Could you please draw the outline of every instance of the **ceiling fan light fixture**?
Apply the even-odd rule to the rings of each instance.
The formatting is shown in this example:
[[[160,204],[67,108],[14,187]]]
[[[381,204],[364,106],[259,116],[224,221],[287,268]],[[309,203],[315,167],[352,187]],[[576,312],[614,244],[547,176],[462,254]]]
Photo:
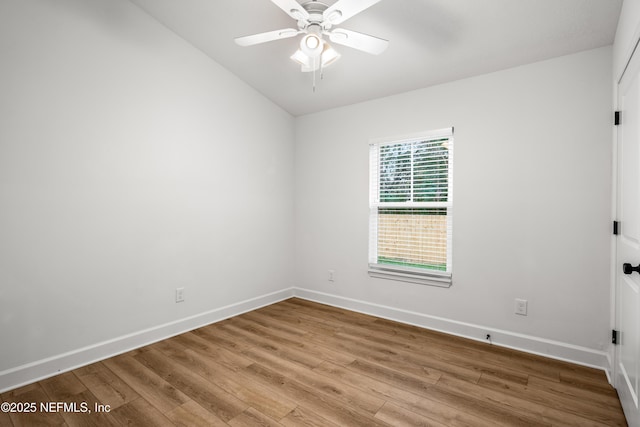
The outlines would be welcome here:
[[[290,58],[301,66],[301,72],[309,72],[324,68],[336,62],[341,56],[335,49],[333,49],[329,43],[322,41],[322,53],[318,56],[308,56],[302,49],[298,49]]]
[[[301,72],[311,72],[317,70],[321,67],[321,56],[317,57],[310,57],[303,52],[299,49],[289,58],[301,66]]]
[[[311,62],[310,58],[301,50],[299,49],[289,58],[303,67],[309,67],[311,66]]]
[[[311,33],[304,36],[301,40],[300,45],[300,49],[307,55],[311,57],[315,57],[319,56],[322,52],[323,48],[323,42],[321,38],[317,35]]]
[[[335,62],[339,59],[341,55],[327,43],[325,42],[322,54],[321,55],[321,62],[323,68],[329,66]]]

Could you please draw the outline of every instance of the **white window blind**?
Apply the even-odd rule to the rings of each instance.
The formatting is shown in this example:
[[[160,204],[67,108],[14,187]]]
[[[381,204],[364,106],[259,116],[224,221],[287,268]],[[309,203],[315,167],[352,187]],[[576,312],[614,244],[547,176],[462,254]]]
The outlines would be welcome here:
[[[409,137],[376,141],[370,144],[370,216],[369,273],[373,276],[443,286],[451,285],[452,269],[452,188],[453,156],[453,127]]]

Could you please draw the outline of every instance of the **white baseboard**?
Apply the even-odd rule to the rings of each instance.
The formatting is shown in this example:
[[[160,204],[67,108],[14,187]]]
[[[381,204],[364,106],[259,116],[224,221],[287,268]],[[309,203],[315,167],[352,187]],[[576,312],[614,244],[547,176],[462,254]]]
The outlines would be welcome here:
[[[613,350],[610,351],[605,353],[606,358],[604,370],[607,377],[608,382],[615,388],[614,380],[613,367],[614,369],[613,358],[614,360]]]
[[[611,375],[611,359],[608,353],[560,342],[462,322],[330,294],[299,288],[289,288],[222,307],[203,313],[69,352],[0,372],[0,393],[99,361],[216,322],[284,300],[294,296],[304,299],[442,332],[483,342],[487,333],[491,334],[492,344],[604,370],[609,379]]]
[[[293,289],[289,288],[222,307],[213,310],[144,330],[62,354],[13,368],[0,372],[0,393],[96,362],[188,331],[287,299],[293,296]]]
[[[577,364],[604,370],[609,376],[611,367],[610,358],[606,352],[561,342],[513,332],[448,319],[344,297],[301,288],[293,288],[294,296],[300,298],[404,323],[479,341],[485,342],[486,334],[490,334],[492,344]]]

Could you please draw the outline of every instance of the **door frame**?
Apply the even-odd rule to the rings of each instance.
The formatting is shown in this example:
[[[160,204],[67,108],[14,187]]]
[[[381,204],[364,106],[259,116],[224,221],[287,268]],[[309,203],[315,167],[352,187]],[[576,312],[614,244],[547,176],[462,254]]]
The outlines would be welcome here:
[[[621,105],[620,88],[629,83],[628,79],[640,73],[640,24],[634,33],[633,42],[628,52],[624,66],[614,81],[614,111],[621,111]],[[612,234],[611,245],[611,259],[610,278],[611,282],[610,295],[610,321],[613,330],[619,330],[618,293],[618,279],[622,272],[618,259],[618,236]],[[619,142],[620,132],[619,127],[614,126],[612,137],[612,210],[612,222],[619,220],[619,177]],[[620,348],[612,344],[608,353],[609,359],[609,368],[606,372],[610,383],[617,389],[616,382],[620,377],[619,373],[618,360]],[[624,117],[621,117],[621,122],[624,123]],[[619,384],[621,388],[627,384]]]
[[[619,88],[624,78],[629,76],[635,71],[640,69],[640,21],[635,30],[630,44],[625,53],[623,65],[620,70],[612,70],[615,72],[613,84],[613,111],[619,111],[620,107],[620,101]],[[610,329],[615,331],[618,326],[617,321],[618,316],[617,309],[617,278],[619,267],[617,267],[617,237],[612,232],[610,250]],[[611,224],[618,219],[618,139],[619,135],[618,126],[612,126],[612,139],[611,143],[612,151],[611,169],[612,173],[611,200]],[[610,344],[607,354],[608,362],[608,367],[605,372],[611,385],[615,387],[615,379],[617,374],[616,357],[616,345]]]

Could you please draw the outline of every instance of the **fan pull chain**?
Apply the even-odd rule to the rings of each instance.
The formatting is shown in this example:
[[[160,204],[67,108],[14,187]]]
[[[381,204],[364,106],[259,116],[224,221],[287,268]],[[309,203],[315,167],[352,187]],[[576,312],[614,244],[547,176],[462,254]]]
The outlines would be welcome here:
[[[316,59],[314,58],[313,76],[313,93],[315,93],[316,87],[316,68],[315,63]]]

